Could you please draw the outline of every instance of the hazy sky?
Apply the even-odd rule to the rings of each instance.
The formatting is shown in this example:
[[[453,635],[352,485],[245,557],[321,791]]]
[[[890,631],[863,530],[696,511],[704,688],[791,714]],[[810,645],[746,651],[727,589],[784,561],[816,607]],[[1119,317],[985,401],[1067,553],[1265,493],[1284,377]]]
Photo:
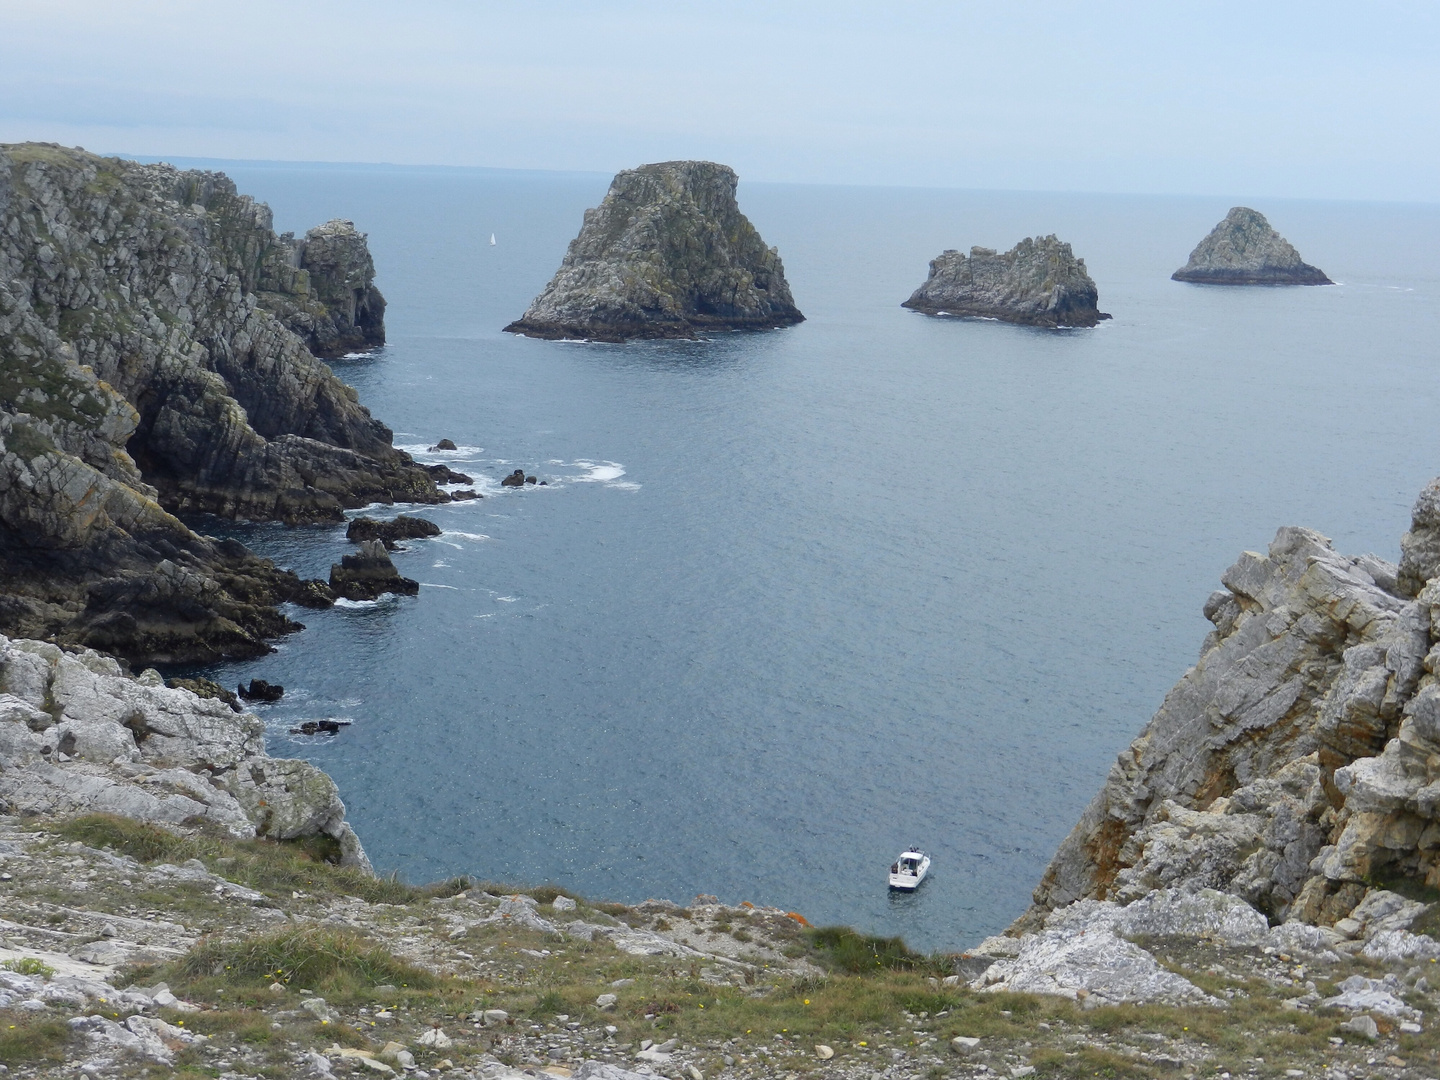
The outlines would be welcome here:
[[[669,157],[705,157],[730,163],[747,179],[1001,188],[1437,200],[1440,190],[1440,3],[1206,2],[853,3],[848,0],[696,3],[679,0],[519,3],[449,0],[249,0],[238,4],[177,0],[0,0],[0,141],[36,139],[136,154],[461,165],[605,171]]]

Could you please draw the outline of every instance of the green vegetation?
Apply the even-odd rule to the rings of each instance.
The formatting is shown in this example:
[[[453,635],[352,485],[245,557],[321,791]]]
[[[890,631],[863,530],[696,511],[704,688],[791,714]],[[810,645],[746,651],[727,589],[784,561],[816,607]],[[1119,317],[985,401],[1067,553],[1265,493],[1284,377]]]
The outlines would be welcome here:
[[[27,1010],[0,1010],[0,1062],[8,1066],[63,1060],[65,1045],[69,1038],[69,1029],[63,1020],[53,1016],[40,1016]]]
[[[923,955],[910,950],[899,937],[883,938],[862,934],[848,927],[825,927],[809,931],[806,936],[816,959],[829,970],[852,973],[886,970],[923,971],[947,975],[951,973],[943,958]]]
[[[35,976],[46,978],[55,974],[55,969],[39,959],[26,957],[7,961],[0,963],[0,969],[28,976]]]

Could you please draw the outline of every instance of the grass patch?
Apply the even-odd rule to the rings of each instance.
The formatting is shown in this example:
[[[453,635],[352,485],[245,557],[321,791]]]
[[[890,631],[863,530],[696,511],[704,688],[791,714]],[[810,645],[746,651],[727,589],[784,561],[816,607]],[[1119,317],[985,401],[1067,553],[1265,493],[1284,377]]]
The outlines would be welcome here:
[[[828,970],[854,974],[889,971],[920,971],[949,974],[944,960],[911,951],[899,937],[883,938],[863,934],[848,927],[824,927],[809,931],[805,936],[815,959]]]
[[[1038,1077],[1062,1077],[1075,1079],[1099,1077],[1108,1080],[1123,1078],[1164,1076],[1172,1074],[1172,1070],[1156,1071],[1156,1067],[1127,1058],[1098,1047],[1083,1047],[1075,1052],[1068,1053],[1055,1049],[1043,1049],[1031,1054],[1030,1064],[1034,1066]]]
[[[422,991],[433,989],[439,981],[433,974],[399,959],[367,939],[348,931],[303,926],[233,941],[206,940],[199,943],[178,960],[160,969],[160,976],[200,996],[212,996],[217,987],[234,987],[266,994],[271,983],[315,990],[328,998],[368,998],[376,986],[388,984],[401,988]]]
[[[46,978],[55,974],[55,969],[37,958],[26,957],[7,961],[0,963],[0,969],[28,976],[35,976]]]
[[[69,1029],[64,1021],[54,1017],[38,1016],[34,1013],[22,1010],[0,1010],[0,1062],[6,1066],[64,1060],[64,1046],[70,1037]]]
[[[110,815],[96,814],[73,818],[53,826],[54,833],[94,848],[108,848],[144,863],[168,862],[177,863],[198,858],[207,868],[227,879],[264,892],[320,891],[355,896],[371,903],[410,904],[437,896],[452,896],[468,887],[468,879],[454,879],[431,886],[411,886],[394,877],[375,878],[357,869],[338,866],[338,844],[330,837],[310,837],[282,842],[261,839],[241,841],[219,832],[204,829],[184,835],[158,827]]]

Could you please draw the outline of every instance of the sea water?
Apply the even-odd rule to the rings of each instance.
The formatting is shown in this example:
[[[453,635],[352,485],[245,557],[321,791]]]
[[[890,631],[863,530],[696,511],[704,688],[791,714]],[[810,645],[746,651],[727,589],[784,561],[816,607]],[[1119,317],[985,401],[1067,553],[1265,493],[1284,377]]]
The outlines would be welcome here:
[[[445,530],[394,555],[420,595],[293,613],[308,626],[264,658],[207,672],[230,686],[256,676],[286,685],[283,702],[264,708],[272,754],[306,757],[333,775],[376,868],[417,882],[462,873],[502,883],[556,884],[594,898],[755,901],[934,948],[963,948],[1020,915],[1053,850],[1201,647],[1203,602],[1242,549],[1263,550],[1279,525],[1314,526],[1347,552],[1395,557],[1415,494],[1440,470],[1439,207],[741,184],[741,207],[780,254],[805,323],[788,330],[619,346],[530,340],[500,333],[547,282],[607,176],[229,165],[241,189],[271,203],[282,230],[347,216],[368,234],[388,306],[386,348],[332,365],[416,457],[473,474],[484,499],[415,511]],[[899,307],[943,248],[996,247],[1054,231],[1084,257],[1112,319],[1093,330],[1054,331],[919,315]],[[1255,204],[1336,287],[1226,289],[1167,280],[1234,201]],[[348,550],[343,527],[221,526],[306,576],[322,576]],[[934,854],[932,876],[914,896],[887,892],[887,865],[910,843]],[[353,722],[334,738],[290,736],[290,727],[324,717]],[[548,483],[515,491],[497,485],[515,467]]]

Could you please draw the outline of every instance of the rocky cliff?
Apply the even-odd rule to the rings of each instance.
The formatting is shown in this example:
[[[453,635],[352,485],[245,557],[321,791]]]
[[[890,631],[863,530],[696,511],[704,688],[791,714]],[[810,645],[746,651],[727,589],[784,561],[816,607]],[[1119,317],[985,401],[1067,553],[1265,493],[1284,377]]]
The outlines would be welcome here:
[[[709,162],[675,161],[619,172],[599,208],[587,210],[581,232],[571,244],[556,275],[520,318],[504,329],[535,337],[621,341],[640,338],[690,338],[703,331],[779,328],[804,321],[794,303],[777,250],[768,248],[736,203],[737,175],[727,167]]]
[[[149,824],[177,826],[202,822],[240,838],[263,836],[281,841],[319,835],[334,840],[340,863],[369,870],[368,859],[350,826],[333,780],[307,762],[269,758],[264,749],[264,724],[253,714],[237,714],[223,701],[168,687],[153,669],[128,679],[114,660],[87,649],[68,653],[49,643],[0,637],[0,813],[53,817],[102,812]]]
[[[984,247],[972,247],[969,257],[957,250],[947,250],[930,263],[929,277],[902,306],[933,315],[980,317],[1043,327],[1092,327],[1111,316],[1098,310],[1098,291],[1082,260],[1075,257],[1069,244],[1060,241],[1053,235],[1025,239],[1003,255]]]
[[[1325,285],[1333,283],[1321,270],[1303,262],[1296,249],[1275,231],[1261,213],[1246,207],[1234,207],[1193,250],[1186,265],[1171,276],[1173,280],[1198,283],[1242,285]]]
[[[0,566],[0,629],[85,644],[137,660],[197,661],[264,651],[263,638],[295,626],[273,609],[281,599],[326,604],[329,596],[234,545],[201,538],[174,516],[185,512],[295,522],[342,520],[342,509],[375,501],[444,501],[429,473],[391,445],[391,433],[311,351],[332,352],[383,339],[382,306],[364,239],[347,222],[330,222],[299,241],[273,233],[269,209],[240,194],[224,175],[137,164],[46,144],[0,145]]]
[[[1037,927],[1055,910],[1085,898],[1129,903],[1160,888],[1215,889],[1239,898],[1274,921],[1342,927],[1373,886],[1384,880],[1413,890],[1440,887],[1440,560],[1435,556],[1437,481],[1417,501],[1412,528],[1403,541],[1402,569],[1370,556],[1340,556],[1322,535],[1300,528],[1282,528],[1266,553],[1245,552],[1204,607],[1213,627],[1197,662],[1171,691],[1146,729],[1116,761],[1104,786],[1057,852],[1018,928]]]

